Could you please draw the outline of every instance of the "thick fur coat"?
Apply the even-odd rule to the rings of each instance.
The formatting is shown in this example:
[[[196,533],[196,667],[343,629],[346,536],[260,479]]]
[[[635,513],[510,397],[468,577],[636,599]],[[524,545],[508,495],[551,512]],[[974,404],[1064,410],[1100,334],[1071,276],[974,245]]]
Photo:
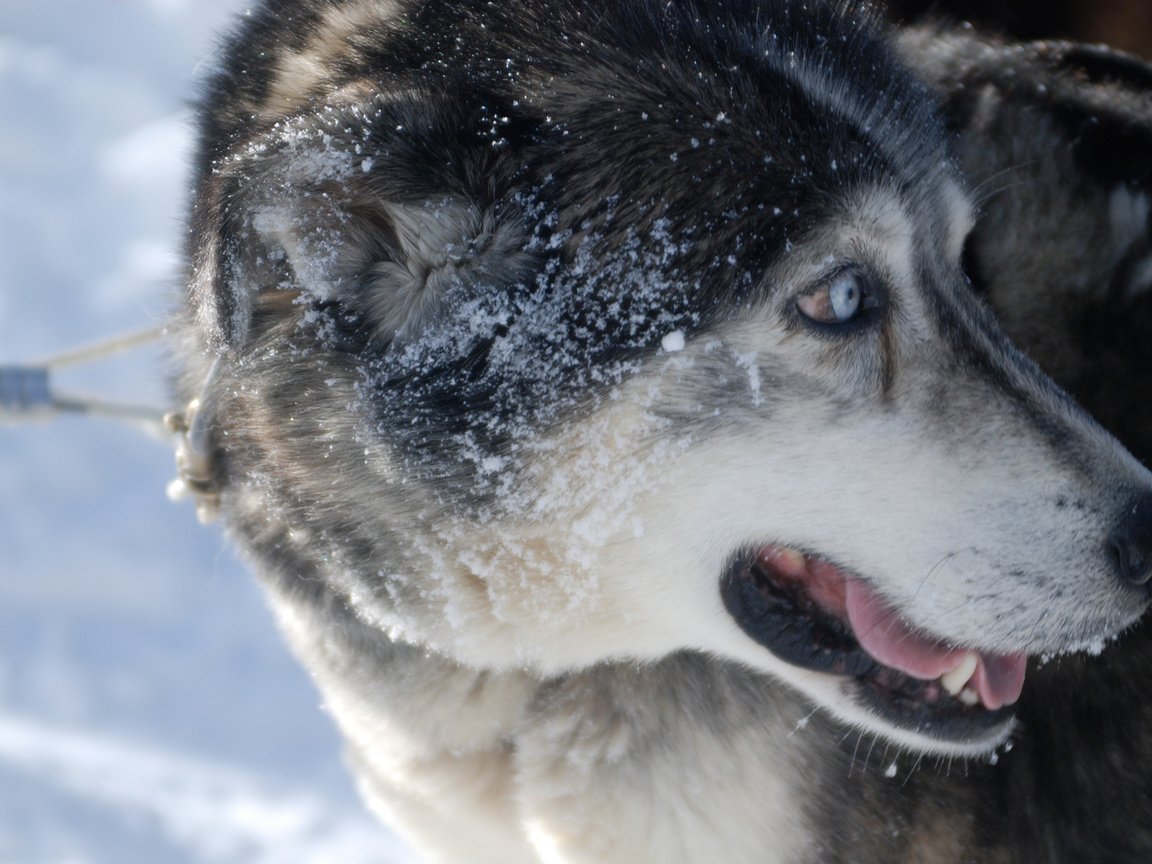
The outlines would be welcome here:
[[[283,0],[258,6],[230,42],[204,99],[189,247],[187,305],[176,329],[188,400],[183,475],[205,511],[218,512],[259,573],[288,638],[324,693],[369,802],[433,860],[472,862],[812,862],[1136,862],[1151,858],[1149,632],[1140,625],[1152,572],[1152,475],[1008,339],[1007,332],[1143,456],[1152,446],[1141,386],[1149,278],[1149,70],[1102,48],[1000,45],[965,31],[921,29],[890,35],[866,8],[785,1],[476,4],[451,0]]]

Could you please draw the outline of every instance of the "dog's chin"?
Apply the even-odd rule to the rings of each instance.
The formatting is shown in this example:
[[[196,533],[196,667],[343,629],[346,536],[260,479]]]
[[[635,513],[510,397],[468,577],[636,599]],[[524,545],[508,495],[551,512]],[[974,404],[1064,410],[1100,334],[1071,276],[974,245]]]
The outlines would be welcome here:
[[[885,737],[900,746],[926,752],[963,756],[987,753],[1005,741],[1015,724],[1012,706],[1020,695],[1026,661],[1024,654],[998,655],[950,645],[909,629],[892,609],[858,578],[823,559],[780,546],[766,546],[736,554],[722,580],[722,596],[728,612],[745,633],[787,665],[784,676],[845,721]]]

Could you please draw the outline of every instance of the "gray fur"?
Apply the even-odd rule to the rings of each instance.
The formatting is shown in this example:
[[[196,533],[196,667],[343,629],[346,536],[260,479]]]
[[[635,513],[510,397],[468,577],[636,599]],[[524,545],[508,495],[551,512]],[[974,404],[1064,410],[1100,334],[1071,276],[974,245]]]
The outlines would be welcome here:
[[[292,0],[260,6],[233,42],[206,96],[182,338],[186,397],[201,396],[210,467],[193,478],[259,572],[288,639],[322,689],[370,803],[434,860],[480,862],[924,862],[1142,862],[1152,854],[1139,820],[1150,798],[1147,626],[1095,657],[1068,656],[1031,671],[1016,716],[970,738],[893,718],[861,701],[862,683],[783,662],[724,611],[724,567],[763,544],[786,544],[863,575],[913,626],[976,652],[1062,653],[1109,640],[1144,611],[1147,588],[1120,579],[1108,544],[1132,531],[1152,492],[1149,473],[1011,344],[959,270],[973,187],[984,206],[971,240],[983,290],[1010,330],[1057,379],[1122,428],[1139,455],[1152,453],[1142,403],[1091,402],[1093,357],[1067,309],[1143,309],[1148,177],[1127,151],[1103,173],[1068,114],[1096,104],[1126,118],[1133,136],[1151,130],[1146,89],[1077,79],[1074,49],[1056,57],[933,29],[904,33],[899,50],[936,91],[904,72],[870,14],[820,3],[504,4]],[[878,316],[855,332],[811,327],[796,304],[831,279],[829,261],[872,273]],[[1051,101],[993,79],[1007,59]],[[1127,346],[1112,346],[1120,370],[1132,364]]]

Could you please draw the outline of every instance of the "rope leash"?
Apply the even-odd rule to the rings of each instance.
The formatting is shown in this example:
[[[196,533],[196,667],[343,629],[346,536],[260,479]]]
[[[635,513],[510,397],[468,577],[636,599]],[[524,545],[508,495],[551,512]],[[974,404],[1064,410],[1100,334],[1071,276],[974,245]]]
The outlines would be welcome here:
[[[60,369],[106,358],[159,340],[164,334],[163,328],[152,328],[122,335],[109,340],[65,352],[32,364],[0,365],[0,424],[11,424],[49,420],[59,413],[85,414],[141,424],[156,433],[164,429],[164,412],[152,407],[72,395],[58,395],[52,388],[52,374]]]
[[[80,396],[57,394],[52,387],[52,374],[59,369],[99,360],[156,342],[166,334],[160,327],[134,332],[58,354],[37,363],[0,365],[0,426],[49,421],[63,413],[103,417],[128,422],[155,435],[174,436],[178,477],[167,486],[168,497],[173,501],[192,497],[200,522],[213,522],[218,515],[220,498],[209,439],[215,409],[210,397],[193,399],[181,412],[166,412],[154,407]],[[203,392],[211,394],[219,363],[218,359],[213,365]]]

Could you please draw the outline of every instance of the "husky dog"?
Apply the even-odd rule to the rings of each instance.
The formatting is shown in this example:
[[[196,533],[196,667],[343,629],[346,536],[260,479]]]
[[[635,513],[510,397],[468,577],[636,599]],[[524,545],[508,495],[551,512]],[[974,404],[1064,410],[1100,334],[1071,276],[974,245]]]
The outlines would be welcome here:
[[[992,196],[981,228],[961,162],[989,196],[1021,148],[1060,141],[1084,173],[1059,109],[1035,108],[1047,125],[993,129],[1019,112],[994,72],[1007,49],[927,30],[905,35],[902,62],[874,13],[856,5],[793,0],[572,0],[479,4],[456,0],[283,0],[256,7],[231,42],[204,100],[180,349],[185,365],[184,479],[206,512],[217,510],[259,571],[288,638],[323,690],[370,802],[432,860],[472,862],[835,862],[1084,861],[1035,798],[1053,764],[1043,705],[1021,700],[1027,659],[1102,647],[1146,610],[1152,573],[1152,475],[1009,341],[962,267],[978,263],[980,285],[1027,342],[1033,314],[1057,340],[1066,333],[1039,279],[1014,292],[1011,273],[1036,275],[1049,260],[1080,295],[1100,305],[1095,279],[1146,272],[1148,197],[1138,184],[1086,203],[1077,229],[1103,232],[1016,250],[1029,229],[1059,231],[1081,201],[1054,176],[1052,201]],[[910,770],[925,755],[944,766],[1013,744],[1014,774],[982,762],[944,772]],[[1094,88],[1028,54],[1014,68],[1089,98]],[[1058,689],[1062,723],[1073,725],[1079,695]],[[1016,825],[1013,802],[1036,818]],[[1140,97],[1122,80],[1115,99]]]

